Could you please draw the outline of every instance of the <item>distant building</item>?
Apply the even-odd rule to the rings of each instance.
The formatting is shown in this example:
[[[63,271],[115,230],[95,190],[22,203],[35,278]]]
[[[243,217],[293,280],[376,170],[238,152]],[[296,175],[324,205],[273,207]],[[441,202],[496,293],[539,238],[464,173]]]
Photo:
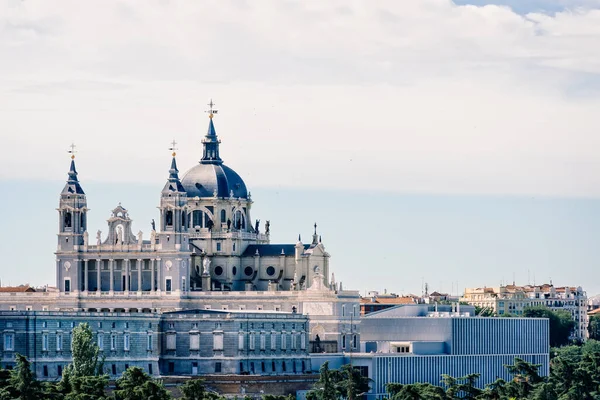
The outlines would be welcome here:
[[[71,345],[72,329],[80,323],[88,322],[93,331],[94,337],[105,359],[104,365],[106,373],[113,377],[120,376],[129,366],[138,366],[151,375],[248,374],[299,374],[310,370],[310,356],[308,350],[308,317],[301,314],[286,313],[203,310],[188,310],[179,312],[163,313],[40,312],[30,311],[0,311],[0,360],[2,365],[10,368],[14,365],[16,353],[24,355],[32,362],[32,368],[40,379],[57,379],[72,360]]]
[[[327,359],[312,355],[313,372],[325,361],[329,361],[332,369],[350,362],[364,374],[373,380],[370,391],[367,395],[369,399],[381,398],[386,394],[385,387],[387,383],[407,383],[426,382],[439,386],[442,373],[457,377],[473,373],[481,374],[476,386],[483,387],[499,378],[512,379],[504,366],[513,364],[515,357],[541,365],[539,372],[543,377],[549,375],[549,320],[544,318],[490,318],[474,317],[474,307],[457,305],[421,305],[400,306],[369,314],[362,318],[360,351],[341,355],[337,359],[331,356]]]
[[[523,310],[527,307],[544,306],[554,310],[565,310],[571,314],[576,324],[571,336],[574,340],[586,340],[588,336],[588,323],[589,319],[587,313],[588,302],[586,292],[580,287],[556,287],[551,284],[518,286],[513,284],[499,287],[467,288],[460,301],[492,311],[495,315],[504,315],[509,314],[519,316],[523,314]]]
[[[402,297],[393,293],[389,294],[385,291],[383,295],[376,291],[368,292],[367,297],[361,297],[360,302],[360,315],[362,316],[374,312],[397,306],[398,305],[415,304],[416,302],[415,298],[411,297]]]

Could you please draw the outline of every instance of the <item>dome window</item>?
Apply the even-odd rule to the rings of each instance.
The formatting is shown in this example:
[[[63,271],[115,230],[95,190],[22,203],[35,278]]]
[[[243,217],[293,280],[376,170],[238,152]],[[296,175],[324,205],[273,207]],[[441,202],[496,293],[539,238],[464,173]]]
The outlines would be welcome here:
[[[275,274],[275,268],[273,266],[269,266],[266,270],[267,274],[270,276],[276,275]]]
[[[247,266],[244,270],[244,271],[247,276],[251,276],[253,274],[254,270],[251,266]]]
[[[214,271],[215,275],[219,276],[223,274],[223,268],[220,266],[216,266],[218,267],[215,267]]]

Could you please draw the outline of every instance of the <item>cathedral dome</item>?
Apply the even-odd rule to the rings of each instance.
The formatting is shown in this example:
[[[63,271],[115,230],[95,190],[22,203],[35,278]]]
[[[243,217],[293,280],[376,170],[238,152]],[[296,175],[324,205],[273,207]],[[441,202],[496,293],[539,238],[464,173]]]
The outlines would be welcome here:
[[[245,183],[242,179],[235,171],[223,164],[211,163],[200,163],[189,170],[183,177],[181,182],[186,192],[188,197],[213,197],[216,190],[217,197],[230,197],[231,192],[233,192],[233,197],[238,198],[247,198],[247,191]]]
[[[216,191],[216,197],[231,197],[248,199],[248,193],[245,184],[239,175],[230,168],[224,165],[219,153],[219,149],[220,141],[217,136],[213,121],[213,116],[216,111],[212,109],[213,104],[211,99],[210,107],[209,124],[207,133],[202,141],[203,145],[203,155],[198,165],[190,169],[182,178],[181,182],[186,192],[188,197],[214,197]]]

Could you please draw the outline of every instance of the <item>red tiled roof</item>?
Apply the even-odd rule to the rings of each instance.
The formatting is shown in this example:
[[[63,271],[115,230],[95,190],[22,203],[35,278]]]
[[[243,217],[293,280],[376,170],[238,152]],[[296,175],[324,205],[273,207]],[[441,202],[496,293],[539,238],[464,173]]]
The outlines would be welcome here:
[[[12,287],[0,287],[0,292],[35,292],[35,289],[31,287],[28,285],[20,285],[22,286]]]
[[[413,298],[409,297],[382,298],[375,298],[375,301],[368,297],[361,297],[360,302],[362,304],[372,304],[376,303],[381,304],[414,304],[415,302]]]

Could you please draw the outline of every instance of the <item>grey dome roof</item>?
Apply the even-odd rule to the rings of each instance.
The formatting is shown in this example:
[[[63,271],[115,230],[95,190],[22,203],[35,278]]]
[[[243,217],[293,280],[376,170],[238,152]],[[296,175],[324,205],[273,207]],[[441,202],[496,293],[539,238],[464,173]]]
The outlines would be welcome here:
[[[229,197],[232,190],[234,198],[247,198],[248,195],[245,183],[239,175],[233,170],[222,163],[214,164],[201,163],[188,170],[180,181],[189,197],[212,197],[216,188],[218,197]]]

